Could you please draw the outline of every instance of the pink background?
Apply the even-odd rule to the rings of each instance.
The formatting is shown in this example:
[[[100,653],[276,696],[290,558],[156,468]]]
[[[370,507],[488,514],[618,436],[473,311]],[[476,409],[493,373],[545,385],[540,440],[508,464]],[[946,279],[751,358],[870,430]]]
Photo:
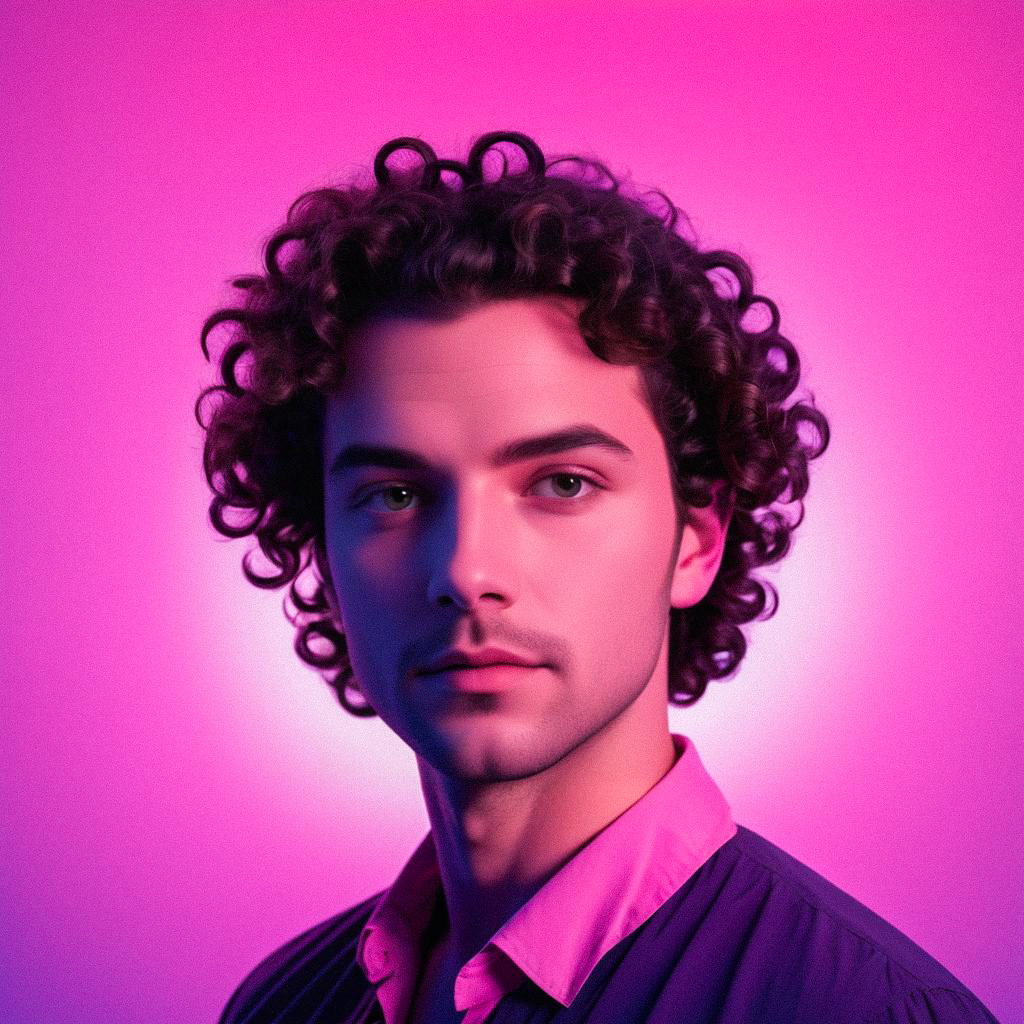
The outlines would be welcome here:
[[[813,470],[806,518],[789,559],[770,576],[782,592],[778,616],[754,627],[742,672],[671,723],[693,739],[738,817],[889,919],[960,977],[1005,1022],[1024,1019],[1021,874],[1022,546],[1014,503],[1021,499],[1021,133],[1023,16],[1012,4],[645,4],[626,15],[613,3],[431,3],[7,5],[0,41],[3,95],[16,97],[2,124],[3,458],[3,646],[0,1021],[94,1024],[212,1022],[239,980],[267,951],[388,883],[427,827],[412,757],[380,722],[348,719],[314,672],[299,663],[278,593],[257,592],[240,575],[245,542],[219,541],[210,526],[192,400],[213,375],[198,350],[201,319],[228,297],[227,277],[256,269],[261,243],[300,191],[365,165],[389,137],[418,133],[445,155],[463,156],[475,135],[498,128],[530,132],[548,153],[593,153],[643,187],[663,186],[709,244],[734,246],[753,263],[759,289],[780,302],[783,328],[803,353],[807,384],[833,424],[833,445]]]

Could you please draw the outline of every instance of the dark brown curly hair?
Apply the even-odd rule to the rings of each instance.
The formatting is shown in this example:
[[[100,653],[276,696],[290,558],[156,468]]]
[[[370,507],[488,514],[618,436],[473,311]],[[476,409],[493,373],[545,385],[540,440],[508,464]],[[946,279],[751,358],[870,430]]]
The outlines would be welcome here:
[[[201,347],[209,362],[208,334],[219,324],[231,322],[234,332],[219,361],[222,382],[201,391],[194,412],[205,433],[203,466],[213,493],[209,516],[217,532],[231,538],[252,535],[277,571],[262,577],[251,566],[252,547],[241,561],[246,578],[261,589],[289,586],[284,612],[298,630],[294,648],[303,661],[321,671],[344,708],[358,716],[376,715],[360,694],[326,590],[333,587],[325,549],[322,432],[325,398],[343,381],[346,341],[359,326],[381,311],[450,319],[484,301],[549,294],[582,299],[577,324],[591,352],[608,363],[639,366],[652,413],[667,445],[680,532],[689,507],[707,508],[719,480],[733,509],[719,571],[707,595],[695,606],[670,611],[669,703],[688,706],[701,698],[710,680],[734,675],[748,647],[741,624],[776,614],[779,594],[753,570],[783,558],[801,521],[810,462],[829,446],[829,425],[812,398],[783,406],[800,381],[800,360],[792,343],[780,333],[776,303],[753,292],[751,268],[733,251],[699,249],[686,218],[660,190],[630,195],[601,161],[571,155],[548,161],[532,137],[512,131],[483,134],[473,143],[465,162],[439,157],[421,138],[397,137],[379,148],[370,180],[308,190],[292,203],[285,222],[264,244],[265,273],[233,278],[230,283],[245,294],[241,304],[212,312],[201,329]],[[527,166],[512,172],[500,143],[519,146]],[[422,158],[397,168],[386,166],[390,155],[405,148]],[[502,159],[501,173],[487,179],[484,158],[492,148]],[[316,584],[310,596],[301,594],[297,577],[310,568]],[[202,403],[210,395],[223,396],[205,423]],[[757,305],[767,325],[755,330],[747,315]],[[665,204],[659,214],[644,199],[652,194]],[[243,513],[236,525],[225,518],[231,508]],[[780,506],[798,502],[792,519]],[[811,427],[811,438],[800,437],[800,425]]]

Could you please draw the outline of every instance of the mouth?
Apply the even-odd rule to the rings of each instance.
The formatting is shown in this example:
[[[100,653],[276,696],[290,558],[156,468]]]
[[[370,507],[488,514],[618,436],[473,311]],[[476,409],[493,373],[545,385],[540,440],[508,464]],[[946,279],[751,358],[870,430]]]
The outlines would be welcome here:
[[[436,685],[458,692],[473,693],[492,693],[506,690],[524,682],[529,675],[547,667],[543,665],[529,666],[505,663],[497,663],[488,665],[447,667],[439,670],[422,673],[422,677],[429,680],[436,681]]]

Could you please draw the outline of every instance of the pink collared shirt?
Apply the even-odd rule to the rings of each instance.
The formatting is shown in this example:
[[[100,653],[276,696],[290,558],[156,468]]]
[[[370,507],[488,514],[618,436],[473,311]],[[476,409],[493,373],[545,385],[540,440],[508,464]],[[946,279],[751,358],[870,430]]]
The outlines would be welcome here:
[[[705,862],[737,832],[728,803],[704,767],[690,738],[672,733],[677,758],[669,772],[641,798],[593,838],[525,903],[460,971],[455,984],[455,1010],[467,1012],[462,1024],[480,1024],[507,993],[528,978],[565,1007],[571,1002],[604,954],[653,915]],[[406,1024],[420,967],[421,940],[440,890],[440,875],[432,834],[428,832],[373,912],[359,936],[357,962],[373,984],[387,1024]]]

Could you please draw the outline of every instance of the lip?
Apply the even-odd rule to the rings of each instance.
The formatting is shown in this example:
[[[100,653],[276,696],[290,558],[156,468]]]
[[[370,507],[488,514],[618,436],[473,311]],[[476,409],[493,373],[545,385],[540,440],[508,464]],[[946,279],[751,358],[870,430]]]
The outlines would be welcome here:
[[[539,664],[524,655],[497,647],[491,646],[473,650],[453,648],[419,670],[423,675],[454,668],[468,666],[474,668],[498,665],[505,665],[535,667]]]
[[[530,673],[537,671],[547,666],[541,665],[491,664],[479,666],[448,668],[422,673],[424,677],[436,680],[438,684],[453,691],[465,693],[494,693],[506,690],[522,683]]]

